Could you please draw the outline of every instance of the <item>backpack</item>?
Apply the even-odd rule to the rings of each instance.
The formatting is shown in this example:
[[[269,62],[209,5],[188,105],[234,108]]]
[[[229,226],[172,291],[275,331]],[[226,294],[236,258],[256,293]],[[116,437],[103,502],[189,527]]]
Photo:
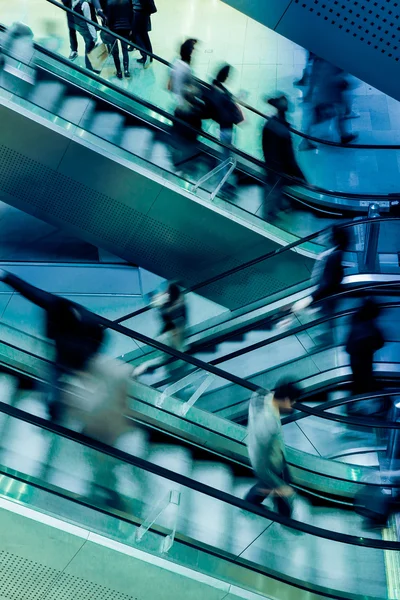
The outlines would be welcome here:
[[[243,114],[231,96],[226,90],[213,86],[206,91],[206,102],[207,112],[213,120],[214,120],[223,128],[229,128],[240,123],[244,120]]]

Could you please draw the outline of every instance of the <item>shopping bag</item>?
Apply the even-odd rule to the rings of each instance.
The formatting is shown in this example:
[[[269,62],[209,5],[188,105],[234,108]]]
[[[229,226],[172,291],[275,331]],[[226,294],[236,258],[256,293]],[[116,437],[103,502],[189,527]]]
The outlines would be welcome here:
[[[100,72],[102,68],[109,55],[107,47],[105,43],[101,43],[96,45],[90,53],[88,53],[88,57],[93,69]]]

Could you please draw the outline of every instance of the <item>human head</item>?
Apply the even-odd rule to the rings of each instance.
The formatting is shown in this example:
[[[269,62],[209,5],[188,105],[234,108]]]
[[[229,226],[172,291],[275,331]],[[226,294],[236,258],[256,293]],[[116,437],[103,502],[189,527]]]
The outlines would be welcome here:
[[[278,110],[279,113],[284,113],[288,111],[289,105],[288,99],[286,95],[282,94],[281,95],[267,99],[267,102],[271,105]]]
[[[226,82],[228,78],[230,73],[231,67],[229,64],[225,64],[218,72],[215,78],[214,82],[220,83],[222,84]]]
[[[280,412],[287,413],[292,412],[293,406],[297,400],[300,394],[299,388],[288,379],[286,378],[281,378],[277,383],[275,387],[274,394],[274,402],[278,407]]]
[[[380,308],[378,304],[371,298],[366,298],[358,310],[356,314],[357,318],[361,321],[366,321],[375,320],[379,316]]]
[[[193,38],[189,38],[181,45],[180,50],[180,54],[181,60],[189,64],[190,64],[192,56],[192,54],[197,43],[197,40]]]
[[[349,234],[347,228],[340,227],[334,226],[332,230],[332,241],[334,246],[342,250],[346,250],[349,244]]]
[[[176,282],[170,282],[168,285],[168,291],[170,302],[176,302],[180,297],[181,293],[179,287]]]

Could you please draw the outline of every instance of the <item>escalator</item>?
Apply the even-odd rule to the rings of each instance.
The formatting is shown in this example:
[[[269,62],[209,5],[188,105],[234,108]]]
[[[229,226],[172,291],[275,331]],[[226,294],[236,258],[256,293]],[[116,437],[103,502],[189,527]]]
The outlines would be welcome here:
[[[52,525],[51,516],[124,545],[111,547],[122,553],[132,547],[246,590],[268,596],[318,598],[393,598],[396,575],[394,560],[399,549],[393,526],[383,533],[366,531],[361,519],[349,508],[350,487],[357,488],[368,472],[370,486],[381,484],[379,472],[335,460],[309,456],[294,471],[303,472],[303,488],[308,474],[311,489],[319,475],[310,468],[319,460],[325,464],[319,479],[326,500],[321,505],[319,493],[313,502],[300,491],[293,519],[280,518],[268,509],[257,509],[240,500],[251,482],[251,474],[243,449],[244,428],[193,408],[185,417],[172,409],[174,399],[167,397],[162,408],[157,408],[157,392],[138,383],[131,384],[132,408],[129,414],[133,427],[121,439],[116,450],[59,426],[53,426],[44,419],[44,406],[32,383],[43,371],[39,348],[33,353],[3,341],[1,345],[2,385],[1,422],[1,491],[3,512],[11,508],[4,501],[18,502],[18,514],[24,506],[30,509],[29,519],[36,519],[31,510],[47,515],[45,520],[38,518],[39,523]],[[109,481],[105,475],[93,485],[91,477],[99,467],[104,474],[118,469],[119,493],[118,503],[107,487]],[[30,538],[28,534],[24,543],[13,551],[11,562],[25,552]],[[39,549],[37,569],[43,559]],[[7,336],[2,325],[2,340]]]
[[[245,447],[243,443],[246,434],[244,428],[221,417],[230,416],[227,409],[222,410],[217,398],[225,396],[232,402],[231,413],[239,405],[242,412],[247,409],[247,402],[251,395],[262,389],[260,382],[244,379],[194,358],[175,351],[161,344],[105,319],[100,319],[108,329],[109,342],[105,349],[107,356],[115,356],[121,347],[151,345],[186,364],[187,375],[168,386],[147,385],[139,380],[132,384],[133,409],[138,419],[157,429],[161,427],[178,438],[185,437],[198,446],[205,448],[214,448],[216,452],[237,460],[247,462]],[[325,368],[319,368],[314,357],[305,357],[292,366],[298,374],[307,404],[296,418],[285,425],[288,447],[288,459],[295,473],[295,479],[300,485],[326,494],[352,497],[365,476],[361,462],[357,471],[354,465],[350,471],[346,465],[325,459],[330,454],[339,456],[354,449],[351,439],[334,438],[340,426],[345,433],[346,426],[336,425],[343,422],[343,416],[327,414],[342,404],[350,401],[346,389],[338,388],[338,384],[345,386],[349,381],[349,368],[337,363],[336,354],[331,352],[334,362],[334,369],[326,360]],[[30,379],[43,380],[53,353],[51,344],[33,335],[25,335],[16,327],[3,322],[1,326],[1,367],[9,374],[22,379],[22,389],[31,389]],[[374,448],[377,444],[374,422],[365,424],[359,423],[362,433],[359,438],[367,446]],[[385,362],[385,376],[389,386],[396,380],[397,370],[396,356],[394,352]],[[208,393],[214,398],[213,414],[196,407],[209,400]],[[275,380],[286,368],[277,362],[274,371]],[[321,405],[313,409],[308,406],[310,395]],[[314,363],[314,371],[304,368],[304,362]],[[321,443],[321,422],[324,437]],[[327,454],[326,445],[330,448]],[[341,488],[337,483],[340,479]]]
[[[391,200],[388,195],[342,194],[347,199],[342,204],[337,194],[308,186],[300,190],[292,185],[288,195],[300,199],[301,207],[316,209],[322,217],[315,217],[309,212],[291,210],[286,224],[273,226],[262,219],[264,167],[258,159],[240,150],[234,152],[239,193],[235,200],[218,195],[210,204],[210,195],[220,181],[207,180],[194,197],[192,192],[194,185],[218,163],[222,147],[215,137],[205,132],[201,133],[199,149],[185,158],[182,168],[188,167],[188,174],[174,172],[169,154],[172,116],[165,109],[166,97],[156,88],[149,88],[142,82],[146,94],[135,96],[100,75],[92,74],[37,44],[33,59],[37,67],[37,84],[33,90],[26,67],[19,61],[11,61],[3,74],[3,143],[4,147],[3,200],[53,222],[62,223],[88,240],[99,239],[114,252],[165,277],[178,276],[190,285],[258,256],[296,238],[319,228],[344,212],[365,213],[372,201],[381,202],[381,211],[389,210]],[[307,261],[292,256],[299,269],[307,268]],[[41,145],[30,143],[40,135]],[[159,68],[167,71],[167,65],[159,61]],[[152,184],[147,181],[151,170]],[[187,254],[191,257],[189,270]],[[37,120],[32,121],[32,110]]]
[[[310,294],[313,288],[308,278],[299,277],[295,286],[285,285],[286,270],[280,266],[289,264],[290,260],[282,261],[285,255],[291,256],[299,245],[291,245],[260,260],[226,272],[223,276],[208,280],[186,292],[186,301],[189,318],[186,341],[188,353],[236,373],[241,371],[241,363],[248,356],[253,357],[254,365],[245,367],[256,369],[259,360],[268,360],[268,355],[275,357],[268,349],[278,347],[281,339],[292,340],[288,348],[287,362],[296,359],[310,351],[315,358],[324,356],[317,347],[317,336],[323,325],[318,322],[319,313],[299,315],[292,321],[294,335],[276,328],[287,314],[294,302]],[[346,273],[342,291],[339,295],[341,312],[351,311],[366,294],[376,295],[378,302],[396,301],[398,292],[399,276],[398,260],[396,255],[398,220],[383,219],[347,225],[352,242],[345,256]],[[149,337],[157,337],[160,326],[156,312],[148,306],[132,312],[116,321]],[[144,346],[130,355],[124,354],[124,360],[138,366],[158,356],[149,347]],[[201,305],[198,299],[203,296],[218,298],[218,304]],[[162,372],[156,372],[150,382],[162,385],[163,377]],[[271,276],[280,273],[280,283],[275,278],[276,288],[271,288]],[[319,236],[314,236],[306,242],[302,242],[304,249],[306,244],[317,240]],[[215,409],[221,406],[222,402],[217,402]],[[254,301],[247,303],[248,296]],[[207,408],[213,410],[211,403]],[[374,252],[371,260],[371,248]]]

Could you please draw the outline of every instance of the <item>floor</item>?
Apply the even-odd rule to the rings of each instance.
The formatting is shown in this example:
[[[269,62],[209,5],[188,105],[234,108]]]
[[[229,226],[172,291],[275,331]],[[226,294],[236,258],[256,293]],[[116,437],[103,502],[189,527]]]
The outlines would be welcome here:
[[[186,37],[193,36],[200,40],[193,60],[194,70],[199,77],[210,80],[221,63],[228,61],[236,68],[231,81],[231,89],[251,105],[266,113],[270,112],[264,100],[266,95],[275,94],[277,90],[287,93],[292,100],[291,120],[296,127],[301,127],[304,119],[300,89],[293,87],[293,81],[301,75],[305,60],[305,53],[303,49],[231,8],[219,0],[157,0],[158,12],[153,18],[153,30],[151,34],[155,53],[168,60],[173,60],[180,44]],[[299,152],[299,161],[311,183],[336,191],[349,191],[391,193],[398,192],[397,182],[400,166],[400,151],[356,150],[321,146],[317,152]],[[362,82],[355,80],[352,92],[354,96],[353,108],[360,116],[351,123],[352,130],[360,132],[358,143],[400,143],[400,116],[399,103]],[[59,38],[60,51],[68,56],[68,37],[64,15],[45,0],[15,0],[10,7],[8,0],[0,0],[1,19],[6,25],[19,18],[31,26],[38,41],[48,39],[50,31]],[[167,90],[168,68],[160,63],[154,63],[152,68],[145,71],[134,62],[138,54],[131,54],[132,79],[121,82],[124,87],[167,110],[171,108],[171,99]],[[260,157],[260,135],[263,119],[245,110],[246,122],[237,130],[235,143],[240,148]],[[315,134],[337,140],[328,123]],[[105,64],[103,75],[116,81],[113,64]]]

